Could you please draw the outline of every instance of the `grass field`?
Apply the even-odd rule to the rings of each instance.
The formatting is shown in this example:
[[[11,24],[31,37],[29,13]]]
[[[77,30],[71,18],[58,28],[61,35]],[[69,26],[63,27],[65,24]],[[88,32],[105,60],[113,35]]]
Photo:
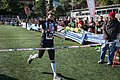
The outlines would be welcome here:
[[[99,59],[99,55],[94,48],[95,47],[89,47],[85,48],[73,49],[68,49],[56,50],[56,56],[57,72],[60,77],[62,77],[62,80],[120,80],[120,65],[118,65],[113,68],[110,66],[105,65],[107,64],[97,64],[97,62]],[[34,54],[38,52],[39,51],[14,51],[12,52],[0,52],[0,80],[52,80],[52,71],[50,66],[50,62],[47,52],[47,50],[42,58],[43,59],[35,59],[30,65],[26,63],[27,59],[30,54]],[[34,48],[39,46],[40,39],[41,33],[33,31],[28,31],[20,27],[6,26],[1,26],[0,24],[0,48]],[[59,39],[60,38],[55,37],[55,46],[67,46],[71,45],[75,46],[80,44],[77,43]]]

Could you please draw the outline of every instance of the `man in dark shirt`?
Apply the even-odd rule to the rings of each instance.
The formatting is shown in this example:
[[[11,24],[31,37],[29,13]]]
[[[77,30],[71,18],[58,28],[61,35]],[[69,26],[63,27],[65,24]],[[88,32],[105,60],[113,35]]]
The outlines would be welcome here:
[[[99,60],[98,63],[103,63],[105,58],[105,55],[108,48],[108,61],[107,65],[112,65],[114,54],[114,53],[116,49],[115,43],[116,44],[114,41],[117,39],[117,34],[120,33],[120,23],[115,16],[115,12],[110,12],[108,16],[109,16],[109,20],[107,23],[107,20],[103,26],[103,39],[107,40],[105,41],[107,42],[103,44],[101,48],[100,62]]]
[[[94,33],[95,31],[95,23],[93,19],[93,16],[92,18],[91,16],[90,21],[88,25],[88,32]]]
[[[96,25],[96,33],[98,34],[102,34],[102,27],[104,23],[103,16],[100,16],[100,19]]]
[[[69,26],[70,21],[70,17],[69,16],[65,18],[67,19],[64,20],[64,23],[65,27]]]

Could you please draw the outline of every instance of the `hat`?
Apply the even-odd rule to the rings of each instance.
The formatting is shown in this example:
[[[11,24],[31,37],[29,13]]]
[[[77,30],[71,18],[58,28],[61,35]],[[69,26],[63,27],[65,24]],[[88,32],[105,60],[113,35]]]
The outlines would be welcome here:
[[[116,13],[114,12],[110,12],[108,16],[115,18]]]

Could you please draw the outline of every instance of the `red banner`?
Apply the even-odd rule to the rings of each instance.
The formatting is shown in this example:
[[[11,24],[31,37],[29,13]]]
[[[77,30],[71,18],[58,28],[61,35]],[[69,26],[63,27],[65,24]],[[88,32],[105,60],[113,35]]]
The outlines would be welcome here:
[[[30,16],[31,12],[30,8],[28,7],[30,6],[26,6],[25,5],[24,10],[27,16]]]

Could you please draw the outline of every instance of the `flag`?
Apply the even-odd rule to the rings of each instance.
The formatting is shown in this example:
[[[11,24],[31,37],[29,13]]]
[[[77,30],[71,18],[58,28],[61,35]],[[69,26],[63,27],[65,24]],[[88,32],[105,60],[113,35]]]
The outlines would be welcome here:
[[[95,22],[95,1],[93,0],[87,0],[87,4],[89,9],[90,15],[90,17],[93,17]]]
[[[28,8],[30,7],[26,5],[25,7],[24,5],[24,10],[27,16],[30,16],[31,12],[30,8]]]

